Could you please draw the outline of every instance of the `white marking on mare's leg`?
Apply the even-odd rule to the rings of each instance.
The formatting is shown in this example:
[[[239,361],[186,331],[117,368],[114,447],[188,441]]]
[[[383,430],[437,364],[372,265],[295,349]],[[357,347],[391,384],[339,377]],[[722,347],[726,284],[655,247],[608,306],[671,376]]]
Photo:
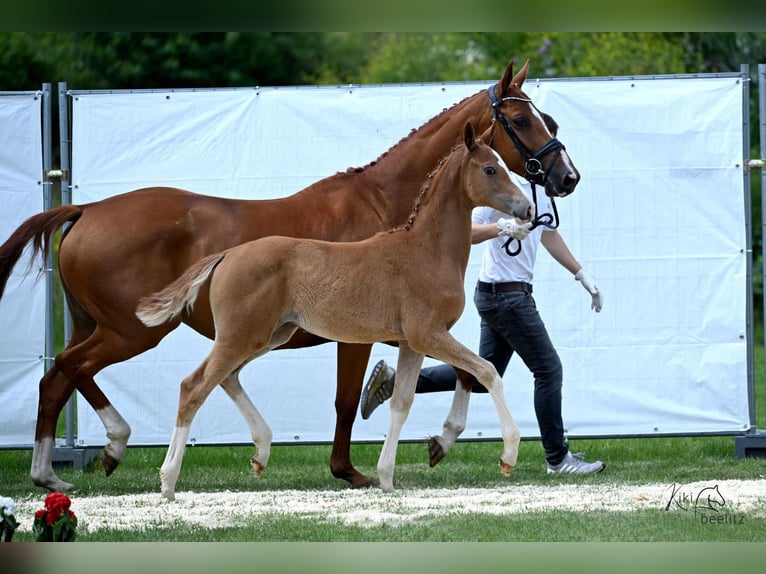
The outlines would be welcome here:
[[[63,481],[57,477],[52,468],[52,460],[53,450],[55,443],[53,437],[47,437],[35,442],[33,449],[32,461],[30,473],[30,478],[35,485],[49,489],[53,491],[66,491],[75,489],[74,485]]]
[[[131,433],[131,428],[125,420],[111,404],[101,409],[96,410],[96,413],[102,422],[106,430],[106,434],[110,441],[104,448],[104,453],[119,463],[123,458],[127,447],[127,443]]]

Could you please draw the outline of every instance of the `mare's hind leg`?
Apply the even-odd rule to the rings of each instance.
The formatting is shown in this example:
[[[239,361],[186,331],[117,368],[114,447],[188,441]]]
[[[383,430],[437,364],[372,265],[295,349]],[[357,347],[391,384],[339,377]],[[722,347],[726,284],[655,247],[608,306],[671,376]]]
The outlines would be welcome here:
[[[377,468],[381,489],[385,492],[393,492],[393,478],[396,454],[400,433],[414,400],[415,389],[418,375],[425,355],[413,351],[405,342],[400,342],[397,366],[397,378],[390,404],[390,424],[378,462]]]
[[[259,478],[268,463],[272,438],[272,431],[240,384],[237,370],[226,378],[220,385],[235,404],[247,422],[256,451],[251,460],[251,465]]]
[[[336,414],[336,424],[330,463],[331,473],[337,478],[348,481],[352,488],[368,487],[373,483],[373,478],[365,475],[356,470],[350,461],[350,446],[352,431],[359,403],[361,391],[361,385],[370,355],[372,345],[364,344],[358,344],[338,343],[337,383],[335,404]]]
[[[53,471],[52,461],[55,438],[56,425],[59,415],[68,399],[74,391],[74,385],[54,364],[40,381],[37,419],[30,474],[30,478],[35,485],[55,491],[73,490],[74,485],[63,481]]]
[[[104,425],[108,441],[101,454],[100,460],[108,477],[119,464],[124,456],[131,430],[128,424],[111,403],[95,382],[94,376],[105,367],[128,359],[155,346],[170,329],[166,328],[149,330],[143,327],[139,330],[124,329],[119,333],[97,326],[85,340],[68,348],[56,357],[56,366],[76,388],[94,410]],[[51,393],[50,385],[45,392],[41,387],[41,404],[46,400],[42,392]],[[59,413],[63,403],[58,407]]]
[[[87,370],[94,363],[88,359],[88,350],[97,336],[95,332],[95,322],[76,305],[70,305],[75,328],[66,350],[57,356],[54,365],[41,380],[39,388],[38,411],[30,478],[34,484],[53,490],[71,490],[75,486],[59,479],[53,471],[52,459],[57,421],[68,399],[77,388],[100,416],[107,430],[107,435],[115,441],[116,447],[112,445],[106,452],[115,452],[120,459],[127,440],[131,429],[109,402],[95,383]],[[116,462],[111,463],[107,460],[105,465],[108,476],[116,466]]]

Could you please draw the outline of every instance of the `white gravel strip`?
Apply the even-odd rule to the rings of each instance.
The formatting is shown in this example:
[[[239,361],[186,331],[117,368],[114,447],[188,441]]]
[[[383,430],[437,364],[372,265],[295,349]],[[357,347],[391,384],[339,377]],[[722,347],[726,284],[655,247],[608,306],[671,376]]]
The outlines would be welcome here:
[[[178,491],[175,502],[167,502],[158,494],[84,497],[72,494],[72,509],[78,517],[79,527],[93,532],[103,528],[120,529],[150,529],[180,523],[206,528],[243,525],[255,516],[269,514],[290,514],[336,523],[373,527],[385,524],[390,526],[457,513],[478,513],[500,515],[550,510],[631,512],[642,509],[664,509],[668,502],[673,502],[673,509],[685,509],[701,492],[710,493],[716,485],[720,494],[718,512],[749,513],[766,518],[766,479],[710,481],[684,484],[608,485],[520,485],[495,488],[474,488],[399,490],[391,494],[384,494],[379,489],[327,491],[286,490],[276,491],[198,493]],[[42,497],[16,500],[16,515],[22,531],[31,531],[34,512],[42,506]]]

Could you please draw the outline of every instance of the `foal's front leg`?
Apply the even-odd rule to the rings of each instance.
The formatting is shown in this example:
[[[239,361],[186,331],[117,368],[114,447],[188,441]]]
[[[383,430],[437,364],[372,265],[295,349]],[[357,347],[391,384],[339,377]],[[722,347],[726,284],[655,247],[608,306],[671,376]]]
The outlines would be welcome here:
[[[393,478],[397,448],[400,434],[413,402],[417,378],[425,356],[414,351],[404,342],[400,342],[397,366],[397,380],[390,403],[390,421],[389,428],[379,459],[377,467],[381,489],[385,492],[393,492]]]
[[[429,355],[473,375],[483,385],[487,388],[495,404],[500,424],[504,448],[500,461],[500,468],[504,475],[509,475],[517,460],[520,440],[520,430],[509,410],[505,398],[503,388],[503,381],[492,364],[461,344],[446,331],[438,336],[434,335],[432,341],[433,348],[428,351]]]
[[[441,461],[451,449],[454,444],[465,428],[471,390],[470,386],[466,387],[459,378],[457,382],[451,408],[443,425],[442,434],[429,438],[429,463],[432,468]]]

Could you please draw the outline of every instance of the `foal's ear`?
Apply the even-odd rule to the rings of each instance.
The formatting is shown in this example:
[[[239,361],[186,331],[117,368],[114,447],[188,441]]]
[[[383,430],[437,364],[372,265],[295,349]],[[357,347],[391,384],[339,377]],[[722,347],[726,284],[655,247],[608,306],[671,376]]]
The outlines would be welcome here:
[[[525,63],[516,75],[513,75],[513,61],[511,61],[505,72],[501,81],[501,93],[505,94],[511,85],[521,88],[526,78],[529,64],[529,59],[527,59]]]
[[[469,151],[471,151],[477,146],[475,133],[474,128],[471,122],[467,122],[464,129],[464,142]]]

